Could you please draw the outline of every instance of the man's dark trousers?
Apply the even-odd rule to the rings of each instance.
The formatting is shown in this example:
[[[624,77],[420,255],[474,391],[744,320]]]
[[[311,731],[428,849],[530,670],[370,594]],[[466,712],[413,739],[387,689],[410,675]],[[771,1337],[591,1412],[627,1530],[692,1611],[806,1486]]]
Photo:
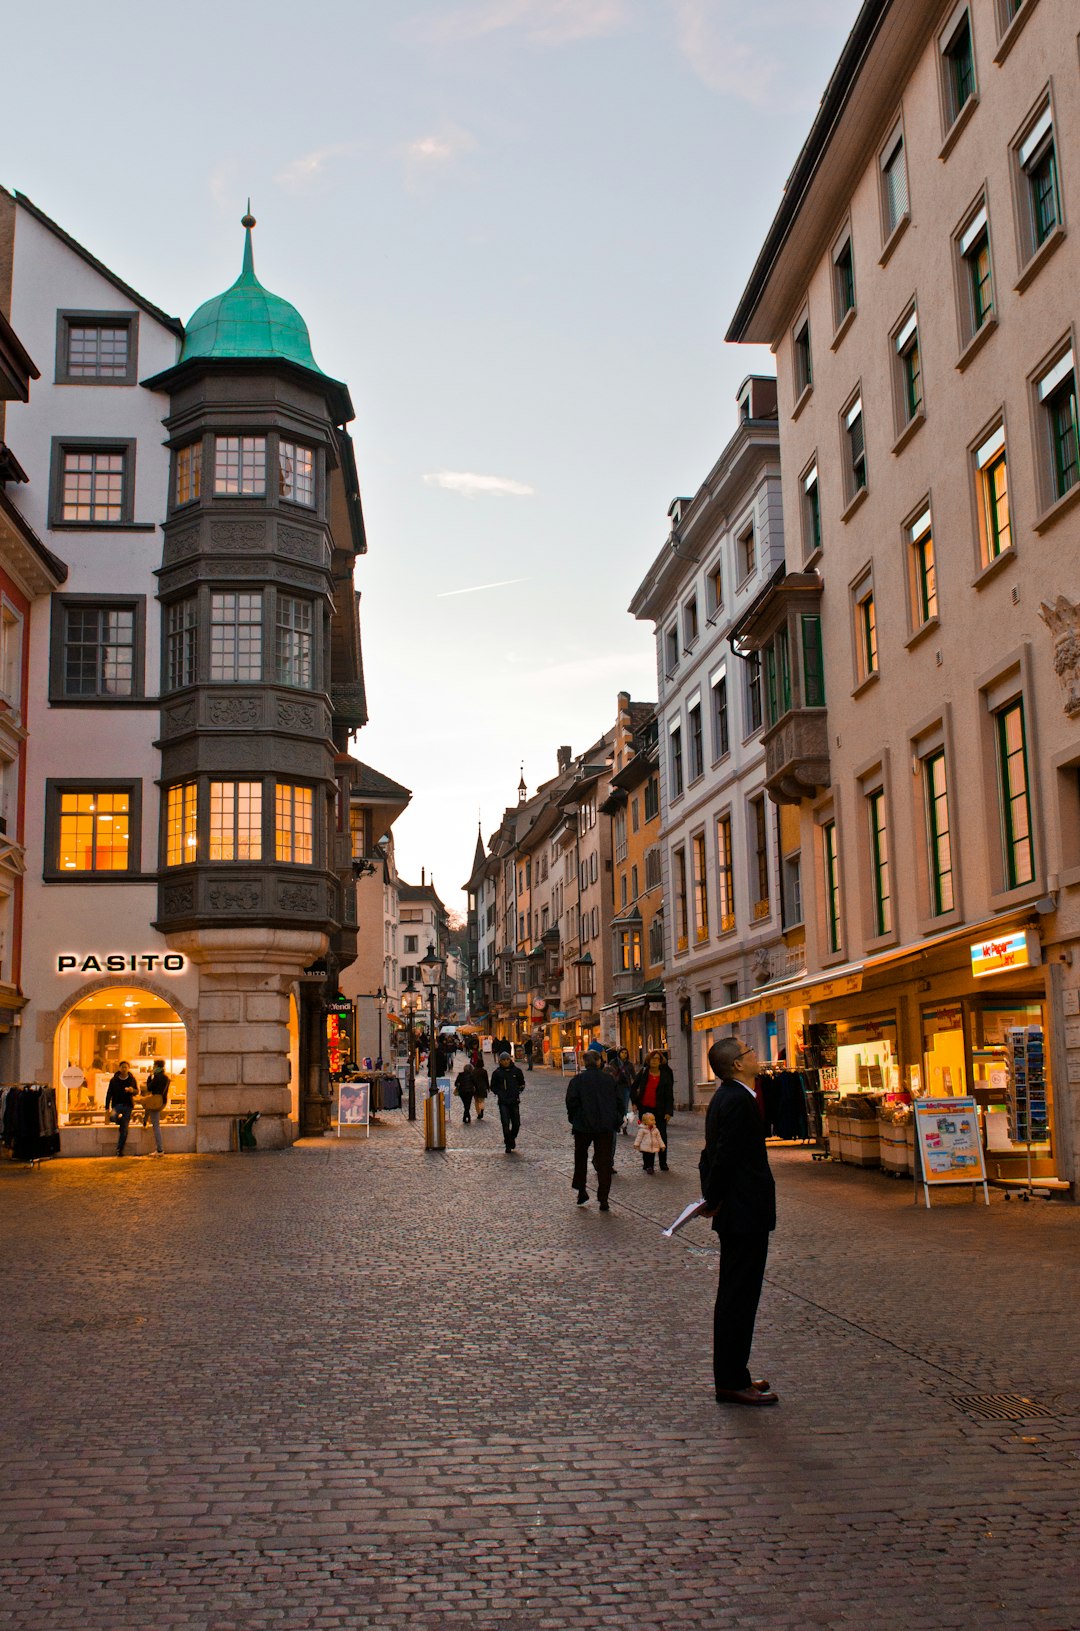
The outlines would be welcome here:
[[[724,1391],[742,1391],[752,1386],[748,1363],[769,1247],[769,1231],[720,1235],[720,1268],[714,1312],[714,1340],[713,1361],[715,1388]]]
[[[520,1127],[520,1107],[518,1102],[511,1104],[500,1103],[499,1110],[505,1143],[508,1150],[514,1148]]]
[[[598,1200],[602,1203],[608,1201],[613,1167],[615,1133],[611,1132],[574,1131],[574,1157],[573,1186],[579,1193],[587,1188],[587,1166],[590,1143],[593,1148],[593,1166],[596,1173]]]

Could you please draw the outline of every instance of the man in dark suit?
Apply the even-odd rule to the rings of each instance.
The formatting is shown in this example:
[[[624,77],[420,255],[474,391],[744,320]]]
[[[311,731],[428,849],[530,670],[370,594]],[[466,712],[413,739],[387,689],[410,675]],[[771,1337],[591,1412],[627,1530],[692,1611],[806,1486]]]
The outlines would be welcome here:
[[[755,1095],[754,1080],[761,1066],[754,1049],[735,1037],[714,1043],[708,1053],[709,1066],[720,1080],[706,1113],[705,1144],[699,1163],[705,1209],[720,1240],[720,1268],[714,1315],[713,1365],[717,1401],[757,1407],[777,1404],[778,1398],[766,1381],[752,1382],[748,1362],[769,1247],[769,1236],[776,1223],[775,1188],[767,1157],[764,1124]]]
[[[614,1078],[602,1068],[603,1054],[589,1050],[585,1056],[583,1070],[571,1079],[566,1092],[566,1109],[573,1133],[575,1154],[572,1184],[577,1193],[577,1205],[587,1203],[587,1161],[590,1144],[593,1149],[593,1164],[596,1174],[600,1211],[608,1212],[615,1138],[622,1119],[622,1107],[620,1089]]]

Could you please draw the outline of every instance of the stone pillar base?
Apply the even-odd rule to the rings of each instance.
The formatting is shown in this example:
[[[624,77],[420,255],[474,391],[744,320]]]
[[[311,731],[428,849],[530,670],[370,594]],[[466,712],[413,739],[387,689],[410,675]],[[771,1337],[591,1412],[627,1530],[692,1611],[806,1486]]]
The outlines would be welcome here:
[[[170,946],[190,958],[200,969],[195,1071],[196,1150],[225,1153],[235,1148],[235,1125],[238,1120],[258,1112],[254,1132],[258,1149],[281,1149],[291,1143],[296,1133],[291,1104],[289,1013],[290,989],[303,970],[326,951],[328,938],[317,931],[216,928],[178,932],[167,937]]]

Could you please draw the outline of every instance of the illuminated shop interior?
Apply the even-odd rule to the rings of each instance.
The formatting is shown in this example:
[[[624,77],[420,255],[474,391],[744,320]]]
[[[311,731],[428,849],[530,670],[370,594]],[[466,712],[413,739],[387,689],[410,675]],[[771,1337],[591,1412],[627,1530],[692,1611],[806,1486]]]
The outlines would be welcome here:
[[[187,1035],[183,1021],[163,998],[138,988],[117,986],[89,995],[67,1014],[57,1031],[55,1076],[60,1126],[83,1126],[106,1122],[105,1101],[109,1080],[124,1059],[141,1091],[157,1057],[163,1059],[170,1082],[168,1102],[161,1118],[163,1124],[183,1124],[187,1118]],[[82,1084],[72,1080],[75,1067],[82,1073]]]

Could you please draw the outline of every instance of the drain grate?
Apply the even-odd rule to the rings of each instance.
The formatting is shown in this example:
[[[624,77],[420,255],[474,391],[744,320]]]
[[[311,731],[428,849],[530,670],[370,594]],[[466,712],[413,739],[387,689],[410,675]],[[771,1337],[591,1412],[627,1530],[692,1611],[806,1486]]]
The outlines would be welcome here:
[[[999,1394],[954,1395],[952,1402],[975,1419],[991,1421],[1023,1421],[1035,1419],[1054,1419],[1055,1413],[1051,1408],[1036,1402],[1024,1395],[1003,1393]]]

